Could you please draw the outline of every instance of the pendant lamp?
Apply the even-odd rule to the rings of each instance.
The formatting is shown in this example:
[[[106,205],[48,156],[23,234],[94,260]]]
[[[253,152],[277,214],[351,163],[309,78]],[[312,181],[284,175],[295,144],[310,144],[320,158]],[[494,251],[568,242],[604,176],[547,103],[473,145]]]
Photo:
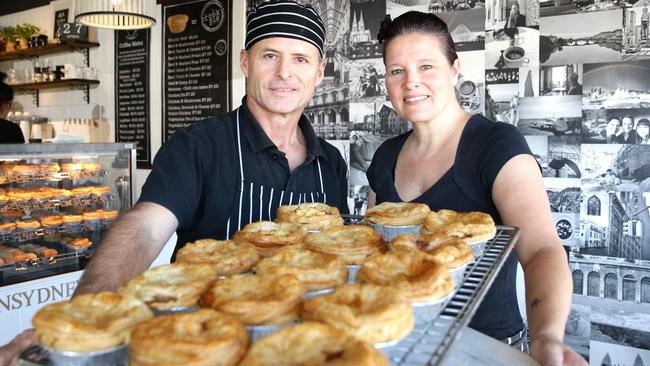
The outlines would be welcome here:
[[[92,27],[127,30],[130,29],[143,29],[152,27],[155,23],[155,20],[148,12],[147,0],[77,0],[75,5],[76,13],[75,20],[87,26]]]

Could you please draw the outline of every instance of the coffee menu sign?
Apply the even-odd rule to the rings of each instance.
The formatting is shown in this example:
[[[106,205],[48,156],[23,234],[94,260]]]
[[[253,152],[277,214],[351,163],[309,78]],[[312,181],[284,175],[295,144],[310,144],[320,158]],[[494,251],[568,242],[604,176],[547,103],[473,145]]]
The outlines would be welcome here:
[[[201,0],[199,1],[166,1],[163,6],[164,31],[163,40],[163,142],[171,136],[177,129],[188,126],[197,121],[229,111],[231,101],[230,80],[231,70],[229,49],[231,37],[231,0]]]
[[[149,96],[149,66],[151,33],[149,29],[143,30],[115,30],[115,69],[116,121],[116,142],[132,142],[137,143],[137,168],[151,168]]]

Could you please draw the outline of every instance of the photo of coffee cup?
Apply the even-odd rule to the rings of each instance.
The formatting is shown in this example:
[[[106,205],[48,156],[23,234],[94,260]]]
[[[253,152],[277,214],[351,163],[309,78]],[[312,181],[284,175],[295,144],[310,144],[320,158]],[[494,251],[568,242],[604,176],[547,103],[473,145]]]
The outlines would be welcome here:
[[[518,67],[529,63],[530,59],[526,55],[526,51],[522,47],[516,46],[512,46],[504,49],[503,55],[504,61],[507,67]]]
[[[187,23],[189,19],[189,16],[185,14],[177,14],[167,18],[167,24],[171,33],[176,34],[183,32],[185,30]]]

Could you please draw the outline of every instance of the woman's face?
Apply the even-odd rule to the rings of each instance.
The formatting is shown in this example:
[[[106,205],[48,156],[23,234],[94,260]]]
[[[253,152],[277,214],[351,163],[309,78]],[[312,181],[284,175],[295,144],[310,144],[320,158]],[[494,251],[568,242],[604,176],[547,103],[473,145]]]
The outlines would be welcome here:
[[[459,64],[457,59],[451,66],[445,56],[443,44],[435,35],[424,33],[408,33],[393,38],[387,46],[385,55],[386,75],[386,88],[393,106],[397,113],[413,123],[431,122],[438,117],[448,108],[457,105],[454,87],[459,73]]]
[[[611,118],[607,124],[606,129],[607,136],[608,135],[615,135],[620,125],[620,120],[619,120],[616,118],[612,118],[612,120]]]
[[[643,138],[647,137],[650,132],[650,127],[646,125],[638,125],[636,130],[638,135]]]

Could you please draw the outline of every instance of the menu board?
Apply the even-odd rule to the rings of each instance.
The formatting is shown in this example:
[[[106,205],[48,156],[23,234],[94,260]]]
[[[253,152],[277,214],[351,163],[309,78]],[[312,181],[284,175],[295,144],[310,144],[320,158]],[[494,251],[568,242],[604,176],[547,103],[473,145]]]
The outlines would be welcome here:
[[[163,34],[163,132],[162,136],[163,142],[167,139],[178,129],[209,117],[229,112],[231,100],[230,80],[231,70],[230,59],[231,23],[231,0],[200,0],[198,1],[166,1],[163,6],[164,29]]]
[[[149,29],[141,30],[115,30],[115,90],[116,142],[132,142],[137,143],[137,167],[142,169],[151,168],[150,127],[149,100],[149,66],[151,33]]]

